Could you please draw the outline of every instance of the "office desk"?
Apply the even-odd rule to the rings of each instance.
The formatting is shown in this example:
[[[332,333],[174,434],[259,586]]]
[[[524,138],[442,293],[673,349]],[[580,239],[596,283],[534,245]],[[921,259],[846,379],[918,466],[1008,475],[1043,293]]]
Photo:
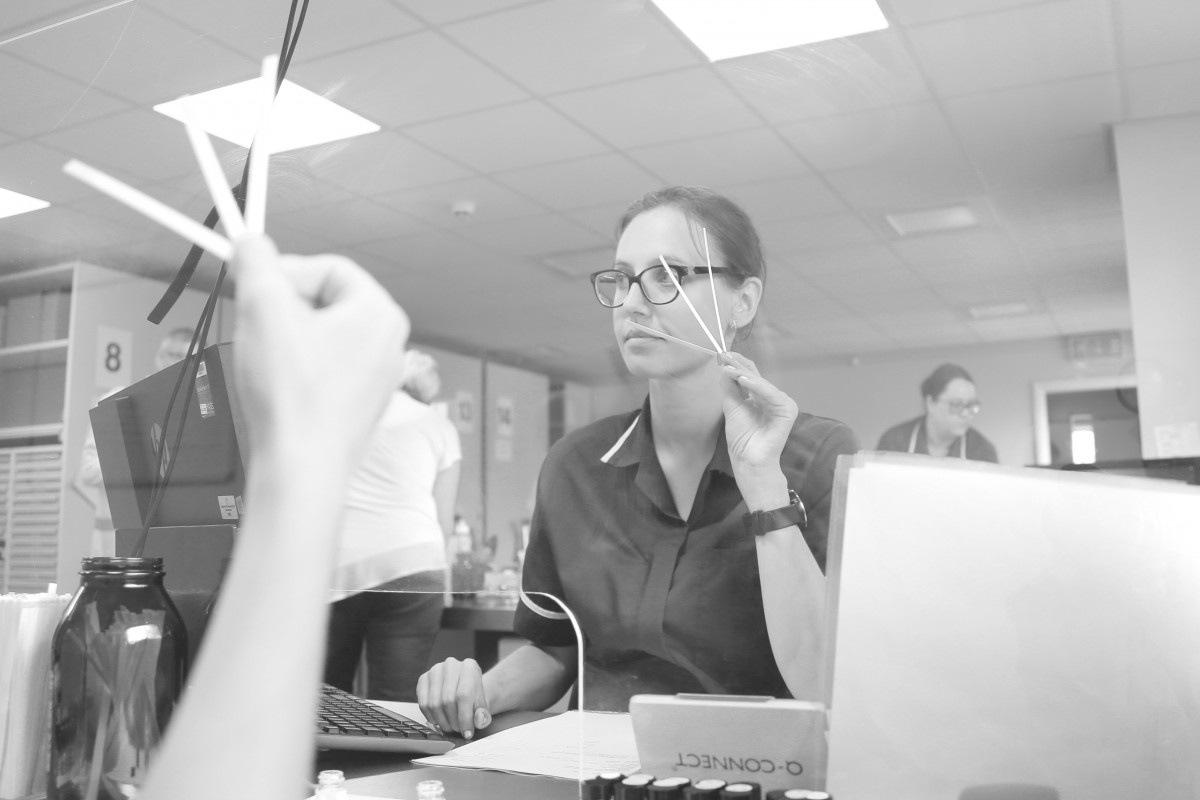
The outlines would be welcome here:
[[[572,800],[580,795],[578,782],[559,779],[509,774],[495,771],[455,769],[411,764],[409,757],[377,752],[326,750],[318,752],[315,769],[340,769],[346,775],[348,791],[354,795],[415,800],[419,781],[435,779],[444,782],[447,800]],[[485,736],[520,724],[549,716],[540,712],[513,712],[499,715],[481,736]],[[462,739],[452,737],[456,744],[464,743]]]
[[[442,617],[443,629],[473,631],[475,659],[485,671],[499,660],[499,644],[502,638],[513,636],[512,630],[515,613],[515,601],[504,602],[505,598],[483,599],[468,598],[455,600],[452,606],[445,608]]]

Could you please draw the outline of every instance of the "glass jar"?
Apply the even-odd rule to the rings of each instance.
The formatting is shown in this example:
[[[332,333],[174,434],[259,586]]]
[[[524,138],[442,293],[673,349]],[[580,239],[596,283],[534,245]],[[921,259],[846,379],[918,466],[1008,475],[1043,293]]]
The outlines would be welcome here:
[[[187,657],[186,633],[181,617],[163,587],[162,558],[84,558],[81,585],[68,606],[52,641],[51,686],[51,734],[47,800],[127,800],[133,797],[145,777],[152,756],[184,685]]]

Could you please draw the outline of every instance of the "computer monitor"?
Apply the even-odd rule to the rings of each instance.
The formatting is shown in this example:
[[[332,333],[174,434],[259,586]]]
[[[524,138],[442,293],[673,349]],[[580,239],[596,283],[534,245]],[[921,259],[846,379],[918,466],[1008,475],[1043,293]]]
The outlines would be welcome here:
[[[232,379],[233,356],[231,343],[220,343],[204,349],[192,392],[186,384],[181,386],[164,436],[163,422],[181,371],[195,363],[190,359],[168,367],[102,400],[90,413],[97,450],[115,529],[143,529],[150,509],[156,473],[160,471],[160,448],[165,445],[174,462],[168,486],[149,525],[163,527],[237,524],[241,516],[246,470],[242,445],[245,435],[240,402]],[[187,413],[177,446],[178,424],[186,403]]]
[[[1066,464],[1061,469],[1069,471],[1088,472],[1179,481],[1193,485],[1200,485],[1200,457],[1181,457],[1175,458],[1114,460],[1089,464]]]
[[[168,367],[102,400],[91,412],[92,427],[116,533],[116,555],[162,557],[164,564],[164,585],[182,617],[188,633],[189,658],[195,658],[215,596],[232,555],[236,527],[241,519],[245,476],[243,419],[234,382],[232,345],[223,342],[203,350],[193,392],[181,384],[165,437],[161,426],[181,372],[195,364],[194,358]],[[169,482],[142,542],[142,532],[150,512],[155,474],[160,469],[159,456],[164,441],[174,460]],[[175,441],[184,404],[190,406],[177,446]]]

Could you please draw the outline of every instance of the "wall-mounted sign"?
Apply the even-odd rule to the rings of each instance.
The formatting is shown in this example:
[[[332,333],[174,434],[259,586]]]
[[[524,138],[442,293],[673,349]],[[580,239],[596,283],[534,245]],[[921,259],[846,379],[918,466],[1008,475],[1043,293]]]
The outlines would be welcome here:
[[[474,398],[471,392],[463,390],[458,390],[455,395],[453,403],[452,420],[460,433],[472,433],[474,426]]]
[[[515,413],[513,399],[508,396],[496,396],[496,436],[503,438],[512,438],[514,434],[515,418]]]
[[[130,331],[103,325],[97,327],[97,343],[95,369],[95,385],[97,389],[108,389],[127,386],[132,382],[131,362],[133,347],[133,337]]]

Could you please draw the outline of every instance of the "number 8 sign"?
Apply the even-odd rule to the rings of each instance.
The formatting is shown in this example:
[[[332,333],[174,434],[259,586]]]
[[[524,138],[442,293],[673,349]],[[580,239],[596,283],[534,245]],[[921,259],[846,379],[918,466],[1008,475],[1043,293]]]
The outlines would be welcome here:
[[[129,331],[107,326],[97,326],[97,344],[95,368],[95,387],[100,389],[128,386],[131,382],[132,333]]]

